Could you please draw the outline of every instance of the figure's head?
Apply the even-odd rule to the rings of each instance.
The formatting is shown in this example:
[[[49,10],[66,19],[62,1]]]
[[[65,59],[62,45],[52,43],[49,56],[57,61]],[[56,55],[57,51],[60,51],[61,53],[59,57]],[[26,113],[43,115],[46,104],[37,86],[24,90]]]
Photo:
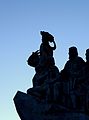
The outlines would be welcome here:
[[[40,33],[42,36],[42,42],[44,43],[53,42],[54,38],[52,35],[47,32],[43,31],[40,31]]]
[[[72,46],[74,47],[70,47],[69,50],[69,59],[73,59],[77,57],[78,56],[78,52],[76,47]]]
[[[85,56],[86,54],[86,61],[89,62],[89,47],[86,51]]]

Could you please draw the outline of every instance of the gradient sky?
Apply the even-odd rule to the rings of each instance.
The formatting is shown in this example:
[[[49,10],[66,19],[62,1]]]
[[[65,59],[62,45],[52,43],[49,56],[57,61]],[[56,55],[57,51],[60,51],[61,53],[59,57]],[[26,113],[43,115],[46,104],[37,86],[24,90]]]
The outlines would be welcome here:
[[[64,65],[68,59],[68,48],[72,46],[76,46],[77,47],[79,52],[79,56],[81,56],[85,61],[85,51],[89,46],[89,0],[0,0],[0,97],[0,120],[20,120],[16,111],[15,112],[15,107],[13,102],[13,98],[17,91],[18,90],[25,92],[30,87],[32,87],[32,81],[31,83],[32,78],[34,75],[34,68],[29,67],[26,62],[27,59],[30,54],[38,49],[39,49],[41,41],[40,31],[42,30],[47,31],[54,35],[57,46],[57,48],[54,53],[56,64],[58,66],[59,70],[63,69]]]

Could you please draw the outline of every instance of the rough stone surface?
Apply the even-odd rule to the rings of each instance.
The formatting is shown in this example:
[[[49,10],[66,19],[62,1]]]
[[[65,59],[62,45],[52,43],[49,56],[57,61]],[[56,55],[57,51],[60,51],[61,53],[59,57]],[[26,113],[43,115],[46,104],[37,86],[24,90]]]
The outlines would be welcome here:
[[[15,96],[14,99],[15,105],[18,113],[21,119],[22,120],[89,120],[89,116],[82,113],[76,112],[71,112],[67,110],[61,106],[58,106],[54,104],[54,106],[52,106],[52,104],[41,103],[40,100],[36,99],[33,99],[35,98],[31,96],[26,94],[27,93],[25,93],[18,91]],[[55,109],[54,107],[55,105]]]

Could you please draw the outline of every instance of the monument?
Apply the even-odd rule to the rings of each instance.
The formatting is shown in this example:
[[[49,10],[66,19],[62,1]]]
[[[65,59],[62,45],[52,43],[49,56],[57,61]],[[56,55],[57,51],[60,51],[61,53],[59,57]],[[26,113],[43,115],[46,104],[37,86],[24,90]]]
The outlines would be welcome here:
[[[40,49],[35,52],[33,52],[27,61],[28,65],[29,65],[35,68],[35,74],[32,80],[33,84],[33,87],[28,89],[26,93],[24,93],[20,91],[17,92],[13,100],[14,100],[15,106],[18,114],[21,120],[62,120],[89,120],[89,72],[88,73],[89,67],[89,51],[87,48],[86,52],[87,60],[86,62],[81,58],[78,55],[77,48],[73,46],[74,47],[69,48],[69,59],[66,64],[63,70],[59,71],[58,67],[55,65],[55,61],[53,56],[53,52],[56,48],[56,44],[54,40],[54,38],[50,33],[43,31],[40,32],[40,33],[42,37],[42,42],[40,46]],[[53,46],[50,45],[50,43],[53,43]]]

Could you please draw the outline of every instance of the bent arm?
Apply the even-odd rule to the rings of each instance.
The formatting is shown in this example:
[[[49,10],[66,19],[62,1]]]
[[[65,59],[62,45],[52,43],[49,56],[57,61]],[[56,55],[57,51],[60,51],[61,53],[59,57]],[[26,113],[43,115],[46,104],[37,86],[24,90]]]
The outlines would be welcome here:
[[[54,50],[56,49],[56,45],[55,41],[53,41],[54,45],[55,46],[51,48]]]

